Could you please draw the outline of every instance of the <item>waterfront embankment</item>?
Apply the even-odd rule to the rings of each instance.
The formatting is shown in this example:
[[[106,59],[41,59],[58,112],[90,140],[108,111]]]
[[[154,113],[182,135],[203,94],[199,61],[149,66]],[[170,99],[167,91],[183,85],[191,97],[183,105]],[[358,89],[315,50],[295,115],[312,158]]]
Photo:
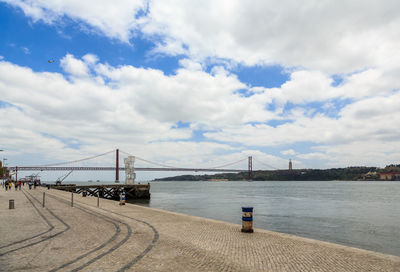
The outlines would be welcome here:
[[[270,271],[400,271],[400,257],[392,256],[364,250],[258,229],[252,234],[242,233],[238,225],[129,204],[121,207],[116,201],[101,199],[97,208],[97,198],[74,195],[71,206],[71,193],[62,191],[40,188],[20,191],[0,191],[0,271],[80,271]],[[9,199],[15,199],[15,209],[9,209]],[[45,207],[43,207],[43,193],[45,193]]]

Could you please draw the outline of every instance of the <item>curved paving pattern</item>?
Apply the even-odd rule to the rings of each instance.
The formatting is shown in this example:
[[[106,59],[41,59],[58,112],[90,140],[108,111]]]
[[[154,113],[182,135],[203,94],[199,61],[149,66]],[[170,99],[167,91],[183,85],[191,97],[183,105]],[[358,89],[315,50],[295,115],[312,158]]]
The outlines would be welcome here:
[[[43,191],[53,196],[46,199],[46,206],[72,228],[48,241],[46,246],[38,245],[18,251],[14,254],[7,254],[7,259],[0,257],[0,267],[9,267],[16,270],[45,271],[55,270],[70,271],[74,268],[78,269],[84,265],[84,270],[94,271],[98,270],[109,271],[347,271],[400,271],[400,257],[377,253],[258,229],[252,234],[239,232],[241,227],[237,225],[128,204],[122,207],[113,201],[100,199],[100,208],[96,208],[97,198],[76,196],[74,200],[74,209],[66,204],[70,199],[70,193],[54,190],[45,190],[41,188],[30,191],[39,201]],[[38,219],[39,215],[29,205],[21,192],[10,192],[0,191],[0,222],[9,221],[5,225],[0,223],[0,230],[20,228],[20,234],[13,238],[0,236],[0,246],[31,237],[48,229],[49,225]],[[108,246],[100,247],[116,233],[112,222],[121,227],[121,236]],[[16,200],[16,210],[8,210],[8,200],[11,196]],[[63,269],[60,265],[70,262],[75,259],[75,266]],[[60,230],[60,223],[54,222],[48,216],[50,223]],[[22,224],[23,220],[17,214],[25,218],[28,225]],[[30,262],[20,262],[21,258]],[[28,226],[31,232],[25,232]]]

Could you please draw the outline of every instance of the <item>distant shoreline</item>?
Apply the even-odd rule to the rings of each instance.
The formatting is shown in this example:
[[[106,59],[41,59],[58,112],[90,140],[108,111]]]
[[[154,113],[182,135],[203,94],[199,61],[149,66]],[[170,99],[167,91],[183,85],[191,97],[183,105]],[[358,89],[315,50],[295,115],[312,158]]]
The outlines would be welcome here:
[[[391,179],[381,179],[378,172],[377,174],[378,169],[383,172],[389,170],[385,169],[380,169],[376,167],[348,167],[346,168],[316,169],[304,169],[282,170],[258,170],[252,172],[252,180],[257,181],[315,181],[356,180],[376,181],[383,180],[393,180]],[[249,174],[247,170],[239,173],[221,173],[209,175],[182,175],[170,177],[153,179],[156,181],[192,181],[215,180],[226,180],[231,181],[244,180],[249,180]],[[395,181],[396,180],[400,179],[398,176],[393,176]],[[369,173],[376,173],[373,175],[369,175]]]

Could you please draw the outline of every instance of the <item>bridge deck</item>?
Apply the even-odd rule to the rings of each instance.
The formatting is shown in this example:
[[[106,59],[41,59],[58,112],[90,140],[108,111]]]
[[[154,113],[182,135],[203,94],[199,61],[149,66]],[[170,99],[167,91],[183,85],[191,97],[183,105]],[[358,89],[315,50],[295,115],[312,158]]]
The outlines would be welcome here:
[[[22,171],[72,171],[70,170],[77,171],[116,171],[117,167],[81,167],[77,166],[67,167],[57,166],[53,167],[49,166],[14,166],[8,168],[12,171],[17,171],[15,170]],[[139,167],[133,169],[136,171],[174,171],[178,172],[182,171],[199,172],[245,172],[248,170],[236,169],[227,169],[205,168],[174,168],[152,167]],[[119,171],[125,171],[125,167],[119,167]]]

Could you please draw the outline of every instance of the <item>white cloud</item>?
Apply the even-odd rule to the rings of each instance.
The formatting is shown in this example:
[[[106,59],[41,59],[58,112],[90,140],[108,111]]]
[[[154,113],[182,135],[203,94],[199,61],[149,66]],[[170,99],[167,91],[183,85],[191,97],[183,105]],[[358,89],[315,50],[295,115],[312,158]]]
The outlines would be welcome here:
[[[356,164],[357,160],[382,164],[390,158],[395,159],[392,146],[399,146],[400,130],[392,124],[400,114],[400,91],[392,91],[398,80],[376,69],[346,76],[342,84],[336,88],[330,85],[331,80],[324,73],[309,71],[293,71],[290,80],[279,88],[258,88],[253,96],[243,97],[236,91],[246,87],[238,78],[221,67],[216,67],[210,75],[201,69],[201,65],[191,60],[182,61],[183,66],[173,75],[166,75],[160,70],[124,66],[114,67],[100,62],[97,56],[89,54],[79,59],[68,53],[60,62],[67,76],[56,73],[37,73],[28,68],[18,66],[5,61],[0,62],[0,99],[15,106],[1,108],[5,121],[1,125],[8,128],[0,140],[7,143],[11,148],[29,150],[34,153],[44,149],[51,157],[66,151],[66,157],[78,157],[81,153],[91,154],[112,149],[118,146],[137,155],[156,154],[167,162],[181,164],[206,162],[215,153],[218,160],[223,157],[232,161],[240,154],[245,157],[253,154],[244,152],[249,145],[267,149],[272,146],[286,148],[280,153],[284,155],[293,155],[310,163],[315,162],[345,166],[344,162]],[[335,104],[329,99],[342,97],[346,91],[348,96],[358,98],[339,110],[335,118],[303,107],[301,103],[316,101],[327,102],[320,107],[325,110],[334,108]],[[351,86],[364,86],[363,79],[368,82],[369,78],[363,73],[373,73],[380,84],[373,85],[380,91],[352,92]],[[300,142],[314,143],[317,149],[307,153],[299,154],[289,145]],[[189,141],[194,130],[209,129],[203,136],[221,143]],[[265,158],[264,162],[276,167],[278,161],[285,169],[287,161],[262,153]],[[363,154],[370,153],[371,146],[379,146],[379,155],[368,160],[363,159]],[[270,120],[291,120],[274,127],[264,124]],[[290,101],[297,106],[283,112],[282,106]],[[176,122],[190,123],[189,127],[176,129]],[[70,149],[66,142],[80,144],[79,150]],[[265,107],[270,103],[278,105],[275,110],[269,110]],[[189,157],[195,153],[199,160],[191,161]],[[179,154],[182,160],[170,159]],[[7,134],[17,135],[10,139]],[[33,142],[36,148],[30,148]],[[234,155],[222,155],[227,152]]]
[[[254,98],[244,98],[234,93],[238,90],[247,87],[224,69],[216,69],[212,75],[202,71],[198,65],[193,63],[185,63],[186,67],[177,70],[176,75],[166,76],[159,70],[139,68],[128,66],[123,66],[116,68],[105,65],[98,65],[97,73],[110,79],[117,88],[126,93],[127,97],[138,111],[144,116],[166,122],[193,122],[204,125],[210,128],[216,128],[229,124],[238,124],[250,120],[254,113],[264,112],[264,102],[254,103]]]
[[[329,158],[330,157],[326,154],[324,153],[320,153],[315,152],[311,153],[301,154],[297,155],[298,158],[305,159],[310,160],[308,159],[321,160],[328,160]]]
[[[212,76],[198,69],[179,69],[175,75],[167,76],[158,70],[138,68],[131,66],[114,67],[100,63],[95,55],[86,55],[81,60],[68,53],[60,62],[67,75],[45,72],[39,73],[25,67],[21,67],[5,61],[0,62],[0,96],[2,101],[14,105],[0,108],[4,120],[1,124],[0,142],[6,143],[9,150],[24,150],[28,153],[44,154],[55,159],[64,160],[79,157],[83,154],[94,154],[118,147],[143,157],[159,159],[164,158],[169,162],[170,158],[178,158],[179,166],[197,163],[192,158],[198,156],[201,162],[206,162],[213,152],[231,152],[235,150],[230,145],[205,142],[186,142],[192,135],[192,130],[201,127],[218,128],[227,124],[240,124],[254,109],[250,106],[253,100],[241,97],[235,94],[236,90],[245,87],[236,77],[219,68]],[[192,123],[188,128],[173,128],[178,121]],[[79,150],[70,149],[66,142],[80,145]],[[262,109],[262,104],[255,104],[254,108]]]
[[[325,162],[326,167],[360,166],[376,166],[383,167],[387,165],[399,162],[400,152],[397,151],[400,147],[399,141],[384,141],[375,139],[372,137],[367,141],[363,140],[357,141],[357,140],[347,143],[335,145],[329,145],[319,146],[314,149],[319,153],[324,154],[329,157],[329,163]]]
[[[399,141],[400,129],[392,126],[393,120],[400,116],[399,100],[400,98],[400,92],[396,92],[391,95],[386,97],[377,97],[365,99],[348,105],[341,110],[339,118],[332,118],[319,114],[310,117],[305,111],[295,112],[295,117],[291,117],[294,121],[280,125],[275,128],[264,124],[226,127],[217,132],[212,132],[206,133],[207,137],[221,141],[225,141],[249,143],[258,146],[276,146],[300,142],[309,141],[322,144],[335,144],[348,143],[354,141],[368,141],[376,139],[395,142]]]
[[[295,155],[298,153],[294,151],[296,150],[290,149],[287,150],[284,150],[280,152],[281,154],[286,155]]]
[[[181,59],[179,62],[180,65],[184,68],[190,70],[198,71],[202,71],[203,69],[202,65],[199,63],[189,59]]]
[[[25,47],[22,47],[23,52],[26,54],[30,54],[31,53],[29,48]]]
[[[69,82],[60,74],[52,73],[36,73],[29,69],[3,62],[0,66],[0,91],[2,100],[20,107],[28,119],[41,120],[38,125],[33,124],[29,127],[34,131],[42,131],[61,137],[76,137],[88,142],[94,131],[99,134],[98,138],[113,138],[105,131],[119,128],[126,132],[131,132],[134,136],[141,132],[155,133],[155,131],[162,132],[160,138],[167,139],[172,135],[185,138],[190,135],[185,130],[175,131],[169,131],[170,123],[161,123],[155,119],[145,119],[135,110],[123,91],[116,90],[98,82],[95,77]],[[64,59],[68,68],[70,63],[82,65],[81,61],[70,56]],[[24,77],[24,81],[19,80]]]
[[[400,23],[400,4],[395,0],[383,1],[327,1],[316,3],[315,1],[281,2],[260,0],[248,2],[236,0],[214,2],[210,0],[199,3],[180,0],[150,1],[140,0],[133,1],[129,0],[118,1],[118,5],[108,1],[83,1],[3,0],[12,5],[20,8],[35,21],[40,20],[50,24],[57,24],[65,15],[78,22],[82,22],[109,37],[128,42],[136,34],[141,33],[150,39],[156,40],[157,47],[154,51],[175,55],[186,54],[192,59],[199,60],[225,59],[248,65],[260,65],[279,64],[285,67],[304,67],[308,69],[321,71],[331,74],[340,74],[358,71],[368,68],[383,67],[397,67],[400,60],[398,49],[400,45],[400,38],[397,34]]]
[[[281,105],[285,104],[287,102],[291,102],[296,104],[300,104],[307,103],[315,101],[321,101],[336,97],[338,96],[338,91],[331,86],[332,80],[329,76],[320,72],[316,71],[308,71],[302,70],[300,71],[296,71],[291,74],[290,80],[283,84],[281,88],[277,89],[272,96],[275,98],[277,103]]]
[[[89,72],[88,65],[84,62],[75,58],[71,54],[67,54],[64,58],[62,58],[60,62],[61,66],[65,72],[72,75],[73,76],[88,76]]]
[[[399,55],[395,48],[399,48],[400,37],[396,34],[400,21],[398,14],[400,7],[398,1],[326,1],[317,5],[312,1],[293,2],[259,1],[244,2],[240,1],[202,1],[201,5],[178,0],[150,2],[150,10],[143,31],[150,35],[155,34],[166,37],[164,51],[176,55],[175,50],[170,50],[169,43],[173,43],[175,49],[178,42],[186,46],[188,53],[194,58],[216,57],[230,59],[250,65],[279,63],[284,66],[306,67],[332,73],[346,73],[367,67],[382,66],[399,59]]]
[[[118,39],[124,42],[128,42],[133,35],[137,28],[138,22],[136,15],[139,11],[146,9],[146,1],[142,0],[121,0],[117,3],[110,1],[100,1],[96,0],[76,1],[77,0],[67,1],[27,0],[3,0],[3,1],[22,9],[26,15],[31,17],[35,21],[41,20],[46,23],[50,24],[54,24],[63,19],[63,16],[67,16],[79,22],[83,22],[90,26],[96,31],[102,32],[109,37]]]
[[[200,4],[179,0],[151,1],[122,1],[118,3],[91,1],[68,1],[18,0],[6,2],[21,9],[35,21],[41,20],[49,24],[59,24],[66,15],[85,27],[124,42],[130,42],[135,35],[143,35],[157,45],[152,51],[173,55],[186,55],[179,60],[180,68],[172,75],[165,75],[162,70],[141,68],[128,65],[114,67],[100,62],[97,56],[88,54],[79,59],[69,53],[59,61],[66,76],[56,73],[40,73],[4,61],[0,62],[0,99],[17,107],[0,107],[9,122],[1,124],[12,128],[14,134],[18,136],[11,140],[4,134],[0,140],[9,142],[13,147],[22,146],[28,149],[34,142],[36,151],[43,149],[56,157],[56,150],[66,150],[65,144],[58,138],[66,138],[83,143],[79,151],[67,149],[68,156],[115,148],[114,143],[143,154],[162,153],[167,161],[175,163],[170,154],[179,153],[186,161],[190,161],[184,150],[188,150],[199,158],[196,163],[205,162],[207,157],[221,149],[228,153],[226,159],[248,154],[248,146],[263,148],[282,147],[281,155],[292,155],[309,162],[324,162],[331,165],[383,164],[398,159],[400,131],[393,123],[400,118],[400,65],[400,38],[398,34],[400,5],[398,1],[326,1],[322,2],[306,1],[295,3],[264,1],[204,1]],[[237,91],[249,87],[228,70],[238,63],[249,65],[281,65],[290,75],[290,79],[277,89],[258,86],[248,89],[255,94],[247,98]],[[194,130],[207,129],[204,137],[222,144],[188,142]],[[307,141],[314,146],[311,151],[298,154],[290,145]],[[344,79],[338,86],[333,86],[332,73]],[[270,120],[289,121],[274,127],[267,124]],[[177,122],[190,123],[188,128],[174,129]],[[263,153],[270,162],[280,159]],[[334,100],[347,101],[340,105]],[[316,101],[319,106],[307,105]],[[136,16],[143,11],[147,11],[140,17]],[[211,63],[211,73],[206,70]]]
[[[99,60],[97,56],[92,54],[87,54],[82,57],[82,58],[88,65],[92,65],[96,64]]]

